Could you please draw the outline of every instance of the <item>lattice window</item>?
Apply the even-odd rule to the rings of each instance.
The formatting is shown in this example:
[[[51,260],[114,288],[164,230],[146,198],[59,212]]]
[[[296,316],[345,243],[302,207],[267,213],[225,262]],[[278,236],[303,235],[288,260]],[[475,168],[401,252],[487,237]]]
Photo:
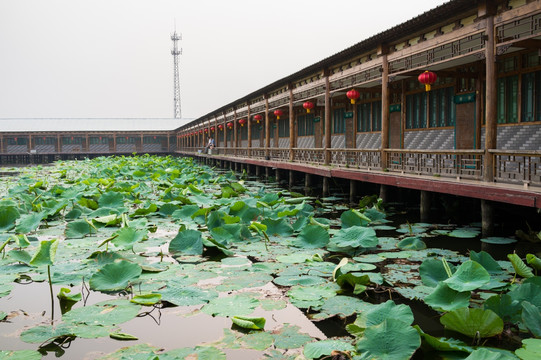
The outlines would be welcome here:
[[[289,137],[290,133],[289,132],[289,120],[287,117],[286,119],[282,119],[278,120],[278,136],[281,137]]]
[[[406,128],[409,129],[426,128],[427,100],[427,92],[422,93],[412,94],[406,96]]]
[[[522,104],[521,121],[524,122],[541,121],[541,70],[540,71],[522,74]]]
[[[333,126],[333,133],[336,134],[341,134],[345,133],[345,116],[344,118],[345,110],[342,108],[338,108],[340,109],[335,109],[333,112],[332,122]]]
[[[450,87],[446,88],[443,88],[431,91],[429,94],[430,99],[429,104],[429,121],[430,127],[439,127],[454,126],[456,116],[455,109],[455,105],[453,101],[454,91],[454,87]]]
[[[499,124],[512,123],[518,123],[518,75],[511,76],[499,78],[497,82],[497,120]]]

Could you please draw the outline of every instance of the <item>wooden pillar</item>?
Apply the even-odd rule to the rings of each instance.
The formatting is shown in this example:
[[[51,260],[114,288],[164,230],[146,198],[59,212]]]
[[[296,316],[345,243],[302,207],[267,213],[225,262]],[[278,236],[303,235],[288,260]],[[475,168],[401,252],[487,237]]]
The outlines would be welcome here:
[[[249,103],[247,103],[247,118],[246,122],[247,128],[247,134],[248,142],[247,146],[248,152],[248,157],[251,157],[252,134],[251,129],[252,131],[251,111]]]
[[[481,200],[481,205],[482,227],[482,237],[488,237],[493,236],[494,230],[493,210],[493,206],[491,202],[487,200]]]
[[[265,159],[268,160],[270,159],[270,155],[269,151],[270,145],[270,127],[269,108],[268,95],[265,95]]]
[[[330,192],[329,188],[330,186],[329,182],[329,178],[327,177],[323,177],[322,192],[322,197],[328,197]]]
[[[295,180],[295,171],[293,170],[289,170],[289,179],[288,184],[290,191],[293,186],[294,186]]]
[[[259,165],[255,165],[255,173],[256,177],[258,177],[259,179],[260,175],[260,171],[261,167]]]
[[[296,133],[295,120],[295,116],[293,102],[293,85],[289,83],[289,98],[290,96],[289,103],[289,161],[294,161],[294,149],[296,146]]]
[[[431,193],[424,190],[420,192],[420,221],[426,223],[428,223],[430,220],[431,197]]]
[[[493,157],[489,150],[497,148],[497,86],[496,69],[495,46],[494,21],[493,15],[486,18],[486,33],[488,38],[485,51],[486,63],[486,117],[485,121],[486,125],[485,142],[484,181],[492,182],[494,178],[494,162]]]
[[[270,169],[269,167],[265,167],[265,177],[268,181],[268,179],[270,175]]]
[[[379,199],[380,197],[383,201],[384,202],[388,202],[388,189],[387,185],[381,184],[380,186],[380,190]]]
[[[279,183],[281,179],[280,174],[280,170],[281,169],[277,168],[275,170],[275,179],[277,183]]]
[[[227,136],[228,128],[226,124],[227,124],[227,118],[224,112],[223,117],[224,117],[223,126],[223,134],[224,146],[226,149],[229,145],[227,142]],[[227,152],[227,148],[226,151],[224,152]]]
[[[61,137],[60,134],[57,134],[57,148],[58,148],[57,152],[61,153],[62,151],[61,141]]]
[[[355,204],[356,202],[357,195],[358,191],[357,184],[359,183],[355,180],[350,180],[349,183],[349,201],[351,205]]]
[[[331,110],[330,93],[330,89],[329,72],[325,70],[325,102],[324,115],[325,113],[324,120],[325,131],[324,144],[324,165],[330,165],[331,153],[330,151],[331,147]]]
[[[306,195],[310,195],[312,191],[311,192],[312,183],[312,179],[313,175],[308,173],[305,173],[305,178],[304,191]]]
[[[388,62],[387,57],[386,47],[381,46],[378,50],[382,55],[382,85],[381,89],[382,99],[382,116],[381,139],[381,166],[383,170],[387,168],[387,161],[386,154],[384,150],[389,148],[389,116],[390,96],[388,84],[389,72]]]
[[[234,133],[233,134],[234,154],[235,155],[237,155],[238,141],[238,124],[236,109],[234,109],[233,129]]]

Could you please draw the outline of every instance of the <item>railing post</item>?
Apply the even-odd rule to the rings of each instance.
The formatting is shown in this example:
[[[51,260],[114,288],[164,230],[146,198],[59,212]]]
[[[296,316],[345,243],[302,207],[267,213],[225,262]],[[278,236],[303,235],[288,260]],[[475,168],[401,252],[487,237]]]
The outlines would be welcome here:
[[[496,64],[495,49],[494,18],[491,13],[486,20],[486,29],[487,39],[485,52],[486,62],[486,116],[485,153],[485,164],[483,180],[489,182],[493,182],[494,178],[494,156],[489,150],[497,148],[497,92]]]
[[[381,149],[382,153],[381,160],[381,167],[384,171],[388,166],[387,158],[385,154],[385,150],[389,148],[389,114],[390,98],[388,86],[389,70],[387,56],[387,49],[385,45],[380,45],[377,52],[382,54],[382,83],[381,87],[382,101],[382,110],[381,144]]]
[[[269,95],[265,94],[265,144],[265,159],[268,160],[270,159],[269,149],[270,147],[270,128],[269,109],[269,105],[268,96]]]
[[[293,102],[293,89],[294,85],[289,83],[289,98],[290,96],[289,103],[289,161],[293,161],[294,157],[294,150],[293,150],[296,146],[296,137],[295,116]]]
[[[327,69],[325,72],[325,107],[324,111],[325,117],[324,124],[325,128],[324,149],[324,165],[330,165],[331,155],[330,151],[331,145],[331,114],[330,93],[330,89],[329,72]]]

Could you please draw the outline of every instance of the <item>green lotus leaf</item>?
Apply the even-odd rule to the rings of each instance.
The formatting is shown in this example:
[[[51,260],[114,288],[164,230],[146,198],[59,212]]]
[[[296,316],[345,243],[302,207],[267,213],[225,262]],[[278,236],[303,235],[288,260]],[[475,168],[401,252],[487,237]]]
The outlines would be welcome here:
[[[315,342],[305,344],[303,351],[303,355],[308,359],[318,359],[324,356],[330,356],[333,351],[349,352],[353,352],[355,350],[354,346],[350,343],[345,341],[339,340],[332,340],[328,339]]]
[[[129,301],[136,304],[147,306],[150,306],[160,302],[162,297],[161,294],[143,294],[141,295],[136,295]]]
[[[57,298],[75,302],[81,301],[82,297],[81,293],[71,294],[71,290],[68,288],[61,288],[59,293],[57,294]]]
[[[0,358],[3,359],[10,360],[8,359],[17,360],[38,360],[42,359],[42,355],[40,352],[32,350],[0,350]]]
[[[370,263],[351,263],[351,262],[347,264],[340,268],[340,272],[344,274],[347,273],[353,272],[368,271],[372,271],[377,269],[377,266],[374,265]]]
[[[301,253],[297,252],[289,255],[280,255],[276,257],[276,261],[283,263],[289,264],[304,263],[312,259],[313,254]]]
[[[15,229],[17,233],[21,233],[26,234],[35,231],[45,216],[45,212],[39,212],[21,216],[20,220]]]
[[[407,237],[403,239],[397,244],[397,247],[401,250],[419,250],[426,249],[427,247],[425,242],[423,241],[418,237]]]
[[[292,240],[292,245],[297,247],[304,248],[312,249],[317,248],[321,248],[328,244],[329,240],[329,234],[327,230],[322,227],[317,225],[309,224],[299,233],[297,237]]]
[[[409,325],[413,323],[413,314],[410,307],[404,304],[396,305],[393,300],[389,300],[384,303],[371,306],[366,310],[358,314],[354,324],[359,327],[365,329],[369,327],[383,323],[387,319],[392,319],[403,322],[404,324]]]
[[[444,281],[450,288],[459,292],[471,291],[479,288],[490,281],[490,275],[484,267],[475,261],[468,260],[459,266],[455,273],[449,278]]]
[[[511,352],[505,353],[499,351],[491,350],[484,348],[480,348],[473,351],[465,360],[512,360],[517,359]]]
[[[38,344],[51,341],[56,338],[66,336],[75,336],[87,339],[94,339],[107,336],[113,329],[113,327],[109,325],[105,326],[100,324],[90,324],[90,325],[79,323],[61,323],[54,326],[48,325],[40,325],[26,330],[21,333],[21,340],[27,343],[36,343]]]
[[[149,204],[147,207],[139,208],[134,211],[130,216],[134,217],[139,216],[143,216],[148,215],[157,211],[158,209],[157,205],[155,204]]]
[[[29,265],[30,261],[31,261],[32,257],[26,250],[10,250],[7,254],[10,258],[16,261]]]
[[[92,230],[92,228],[88,222],[84,220],[79,220],[68,223],[66,226],[65,233],[66,238],[70,239],[73,238],[82,238],[86,236],[87,235],[91,234]]]
[[[472,338],[476,336],[483,338],[494,336],[500,334],[503,330],[503,321],[497,314],[490,310],[485,310],[477,308],[461,308],[447,313],[440,318],[440,322],[448,329],[461,333]]]
[[[125,260],[116,260],[115,262],[105,265],[94,274],[90,279],[89,283],[91,289],[101,291],[116,291],[125,289],[130,283],[141,275],[142,271],[141,266]]]
[[[443,261],[438,259],[433,258],[429,258],[422,263],[419,268],[419,274],[424,285],[432,287],[438,286],[439,282],[442,281],[447,280],[449,277],[445,268]],[[455,272],[455,266],[451,264],[448,264],[451,272]]]
[[[342,318],[353,315],[355,313],[365,311],[374,305],[365,302],[358,298],[354,297],[338,295],[330,298],[326,299],[323,304],[319,309],[320,313],[316,314],[312,317],[315,320],[320,320],[329,318],[334,316],[338,316]]]
[[[488,309],[493,311],[499,316],[506,322],[511,322],[515,323],[519,321],[522,309],[520,301],[514,299],[508,294],[495,294],[486,300],[483,305],[484,309]]]
[[[272,334],[268,332],[252,332],[245,335],[240,338],[240,340],[245,348],[253,349],[261,351],[264,351],[271,347],[274,341],[274,338]]]
[[[474,348],[459,340],[451,338],[437,337],[432,336],[424,332],[417,324],[413,326],[419,333],[424,343],[428,344],[432,348],[438,351],[449,352],[462,352],[471,353],[474,349]]]
[[[200,310],[203,312],[213,316],[237,316],[250,315],[259,304],[257,299],[247,296],[234,295],[220,298],[214,298]]]
[[[420,334],[414,328],[399,320],[388,318],[379,324],[374,326],[368,327],[364,332],[364,336],[357,341],[356,348],[357,352],[363,354],[363,358],[368,359],[382,359],[405,360],[409,359],[421,344]]]
[[[541,270],[541,259],[536,256],[533,254],[528,254],[526,255],[527,263],[535,269],[537,270]]]
[[[32,266],[37,266],[35,267],[53,265],[58,246],[58,240],[54,239],[54,240],[45,241],[41,241],[39,247],[37,251],[32,258],[29,263]]]
[[[462,238],[474,238],[478,236],[480,232],[478,230],[474,229],[465,228],[463,229],[456,229],[452,231],[447,235],[451,237]]]
[[[285,237],[290,236],[293,232],[292,226],[288,223],[286,219],[282,218],[275,220],[268,218],[260,222],[268,227],[266,231],[268,235],[275,236],[280,236]]]
[[[293,349],[301,347],[307,343],[313,340],[309,335],[299,332],[299,327],[293,325],[285,324],[281,329],[273,331],[275,341],[274,346],[279,349]]]
[[[533,277],[534,275],[532,271],[523,261],[517,254],[513,253],[514,254],[508,254],[507,256],[508,258],[511,262],[516,274],[522,277],[527,278]]]
[[[19,211],[13,206],[0,206],[0,232],[4,232],[9,231],[15,227],[16,220],[20,217]]]
[[[159,360],[195,359],[200,360],[226,360],[226,354],[220,350],[214,347],[208,346],[197,346],[194,348],[184,348],[172,350],[166,352],[159,355]],[[141,360],[145,360],[149,359],[156,360],[157,355],[156,357],[149,357],[141,358]],[[133,357],[125,357],[122,359],[133,359]]]
[[[441,311],[449,311],[464,307],[468,307],[471,295],[470,291],[459,292],[450,288],[445,282],[441,282],[432,293],[424,298],[424,302],[436,310]]]
[[[98,203],[101,208],[105,207],[106,208],[119,208],[124,206],[124,195],[121,193],[113,191],[108,191],[101,195],[98,201]]]
[[[332,244],[340,248],[369,248],[377,246],[378,242],[378,239],[374,230],[370,228],[359,226],[354,226],[341,229],[332,237]]]
[[[104,326],[121,324],[135,318],[141,309],[141,306],[132,303],[128,300],[120,299],[118,300],[109,300],[92,305],[88,305],[84,307],[75,308],[64,314],[62,318],[65,323],[81,323],[89,325],[100,325]],[[111,331],[109,330],[105,336]]]
[[[353,294],[357,295],[365,291],[367,286],[371,281],[369,274],[364,274],[356,275],[360,273],[348,273],[338,276],[336,282],[340,287],[345,288],[347,283],[353,290]]]
[[[501,267],[488,252],[482,251],[478,253],[472,250],[470,253],[470,259],[480,264],[487,270],[489,274],[499,274],[503,272]]]
[[[261,317],[255,317],[237,316],[233,316],[232,318],[231,316],[231,321],[236,325],[243,328],[248,329],[262,330],[264,327],[266,322],[265,318]]]
[[[182,286],[168,283],[166,288],[156,291],[161,295],[163,300],[178,306],[188,306],[205,304],[209,302],[209,301],[218,297],[218,293],[213,290],[205,290],[194,287]]]
[[[486,238],[482,238],[481,241],[482,242],[492,244],[499,244],[499,245],[516,243],[518,241],[515,239],[508,238],[502,237],[490,237]]]
[[[171,241],[169,245],[169,252],[173,254],[198,255],[202,255],[203,251],[203,246],[202,237],[200,232],[195,230],[185,230],[178,233]]]
[[[151,346],[147,344],[139,344],[131,346],[123,347],[116,351],[107,355],[107,356],[101,358],[101,360],[122,360],[126,359],[135,360],[166,360],[181,359],[185,359],[185,357],[177,357],[171,356],[167,357],[166,353],[160,354],[158,358],[158,355],[157,355],[160,349]],[[179,349],[172,351],[177,351],[181,349]],[[191,353],[187,353],[188,355]]]
[[[195,205],[185,205],[180,208],[180,209],[175,211],[171,214],[172,218],[179,219],[187,219],[191,218],[194,213],[199,210],[199,206]]]
[[[117,332],[113,332],[109,334],[109,337],[116,340],[123,340],[121,341],[130,340],[138,340],[138,338],[137,337],[126,333]]]
[[[527,301],[541,309],[541,286],[534,283],[523,283],[517,287],[507,293],[513,300],[518,302]]]
[[[541,336],[541,312],[539,308],[533,305],[527,301],[523,301],[522,304],[522,322],[530,331],[535,337],[540,338]]]
[[[305,301],[311,301],[330,298],[336,296],[336,292],[341,289],[335,285],[331,284],[326,284],[318,286],[293,286],[288,292],[288,296],[292,299],[300,300]]]
[[[522,348],[516,350],[515,353],[520,359],[525,360],[538,360],[541,356],[541,339],[522,339]]]
[[[123,249],[132,249],[134,244],[141,241],[147,237],[148,230],[138,230],[134,228],[130,227],[123,227],[114,233],[113,236],[117,236],[110,241],[118,248]]]
[[[342,213],[340,218],[341,222],[341,227],[344,228],[348,228],[354,226],[365,226],[369,224],[370,222],[368,218],[360,217],[357,213],[352,210],[347,210]]]

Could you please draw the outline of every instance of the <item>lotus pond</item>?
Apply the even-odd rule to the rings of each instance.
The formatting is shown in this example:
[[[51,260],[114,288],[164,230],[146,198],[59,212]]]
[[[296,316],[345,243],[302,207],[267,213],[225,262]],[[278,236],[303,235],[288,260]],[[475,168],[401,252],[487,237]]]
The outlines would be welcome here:
[[[458,252],[431,246],[436,239],[479,241],[479,227],[413,223],[394,224],[392,211],[374,197],[366,197],[353,209],[330,199],[316,199],[198,164],[188,158],[146,156],[110,157],[25,168],[1,169],[5,176],[0,179],[0,359],[36,359],[58,357],[73,359],[368,359],[541,359],[541,270],[541,261],[533,251],[522,258],[511,251],[504,262],[483,251]],[[513,243],[516,239],[488,238],[483,243]],[[532,243],[541,242],[541,235],[532,230],[528,235]]]

